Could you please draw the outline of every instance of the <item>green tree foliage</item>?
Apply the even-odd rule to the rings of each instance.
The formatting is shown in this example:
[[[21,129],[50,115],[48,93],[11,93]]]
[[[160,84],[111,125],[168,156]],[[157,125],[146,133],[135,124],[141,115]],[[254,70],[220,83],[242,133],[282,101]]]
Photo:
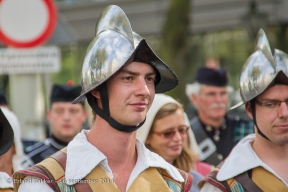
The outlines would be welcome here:
[[[61,70],[57,73],[52,74],[52,83],[56,83],[63,84],[67,83],[68,80],[72,80],[75,84],[80,84],[80,79],[82,66],[83,58],[84,57],[87,46],[86,44],[82,45],[83,44],[79,44],[75,45],[71,45],[67,46],[61,48],[61,53],[62,57],[61,62]]]
[[[188,75],[187,72],[191,66],[186,60],[187,56],[187,41],[189,37],[189,16],[191,9],[190,0],[170,0],[170,6],[168,10],[166,20],[163,26],[161,39],[160,56],[172,69],[175,72],[179,79],[179,85],[173,90],[168,93],[170,95],[179,100],[184,100],[185,95],[184,93],[185,89],[185,85],[186,79]]]

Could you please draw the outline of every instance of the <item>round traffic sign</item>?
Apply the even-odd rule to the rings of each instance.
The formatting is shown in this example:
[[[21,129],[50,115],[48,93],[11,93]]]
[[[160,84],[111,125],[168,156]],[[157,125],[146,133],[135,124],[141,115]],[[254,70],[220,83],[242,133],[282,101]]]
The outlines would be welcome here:
[[[57,19],[57,12],[53,0],[0,0],[0,39],[5,45],[13,47],[23,48],[34,47],[43,43],[51,36],[55,28]]]

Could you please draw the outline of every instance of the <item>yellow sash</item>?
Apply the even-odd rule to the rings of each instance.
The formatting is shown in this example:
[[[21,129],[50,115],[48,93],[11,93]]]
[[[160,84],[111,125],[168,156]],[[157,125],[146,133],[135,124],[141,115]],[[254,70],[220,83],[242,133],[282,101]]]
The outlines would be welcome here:
[[[265,169],[261,167],[256,167],[258,168],[254,168],[252,172],[252,178],[251,178],[257,186],[261,188],[263,191],[268,192],[272,191],[279,192],[288,192],[288,189],[282,181],[280,180],[274,175]]]
[[[159,173],[156,168],[149,168],[143,172],[134,180],[132,184],[128,190],[128,192],[148,192],[146,191],[153,192],[157,192],[161,191],[166,192],[171,192],[171,191]],[[120,191],[114,182],[109,177],[105,171],[99,166],[98,166],[91,171],[85,178],[86,181],[92,181],[89,184],[92,190],[95,191],[111,191],[116,192]]]
[[[129,188],[127,192],[148,192],[146,191],[153,192],[170,192],[172,191],[167,184],[163,177],[167,179],[172,181],[175,185],[172,190],[176,191],[181,190],[181,183],[178,182],[169,177],[169,176],[165,171],[160,169],[161,175],[157,168],[150,167],[141,173],[133,182]],[[96,166],[84,179],[79,182],[86,182],[90,187],[94,191],[110,191],[121,192],[117,186],[114,182],[100,166]],[[67,188],[72,189],[62,181],[66,180],[65,179],[65,172],[55,159],[50,157],[51,158],[47,158],[36,166],[41,166],[48,170],[55,180],[61,190]],[[24,179],[27,174],[27,172],[24,174],[20,172],[13,175],[14,179]],[[19,184],[15,183],[14,189],[18,190]],[[66,154],[66,148],[61,150]],[[31,175],[35,176],[32,171]]]
[[[0,188],[0,192],[13,192],[14,190],[10,188]]]

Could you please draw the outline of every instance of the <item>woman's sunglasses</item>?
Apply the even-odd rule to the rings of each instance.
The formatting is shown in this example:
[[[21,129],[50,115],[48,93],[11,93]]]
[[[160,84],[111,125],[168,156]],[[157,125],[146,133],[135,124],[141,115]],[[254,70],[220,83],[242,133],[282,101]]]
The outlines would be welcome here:
[[[174,137],[177,131],[179,132],[181,136],[186,135],[189,128],[188,126],[184,125],[181,126],[177,128],[179,129],[169,130],[170,131],[157,132],[155,131],[151,132],[166,139],[170,139]]]

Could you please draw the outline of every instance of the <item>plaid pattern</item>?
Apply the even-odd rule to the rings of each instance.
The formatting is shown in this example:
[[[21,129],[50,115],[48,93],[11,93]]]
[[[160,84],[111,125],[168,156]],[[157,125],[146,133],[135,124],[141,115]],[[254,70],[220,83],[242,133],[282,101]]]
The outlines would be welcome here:
[[[243,138],[249,134],[254,133],[254,122],[252,121],[248,121],[238,120],[240,121],[235,121],[234,131],[233,136],[233,142],[235,146],[242,138]]]

